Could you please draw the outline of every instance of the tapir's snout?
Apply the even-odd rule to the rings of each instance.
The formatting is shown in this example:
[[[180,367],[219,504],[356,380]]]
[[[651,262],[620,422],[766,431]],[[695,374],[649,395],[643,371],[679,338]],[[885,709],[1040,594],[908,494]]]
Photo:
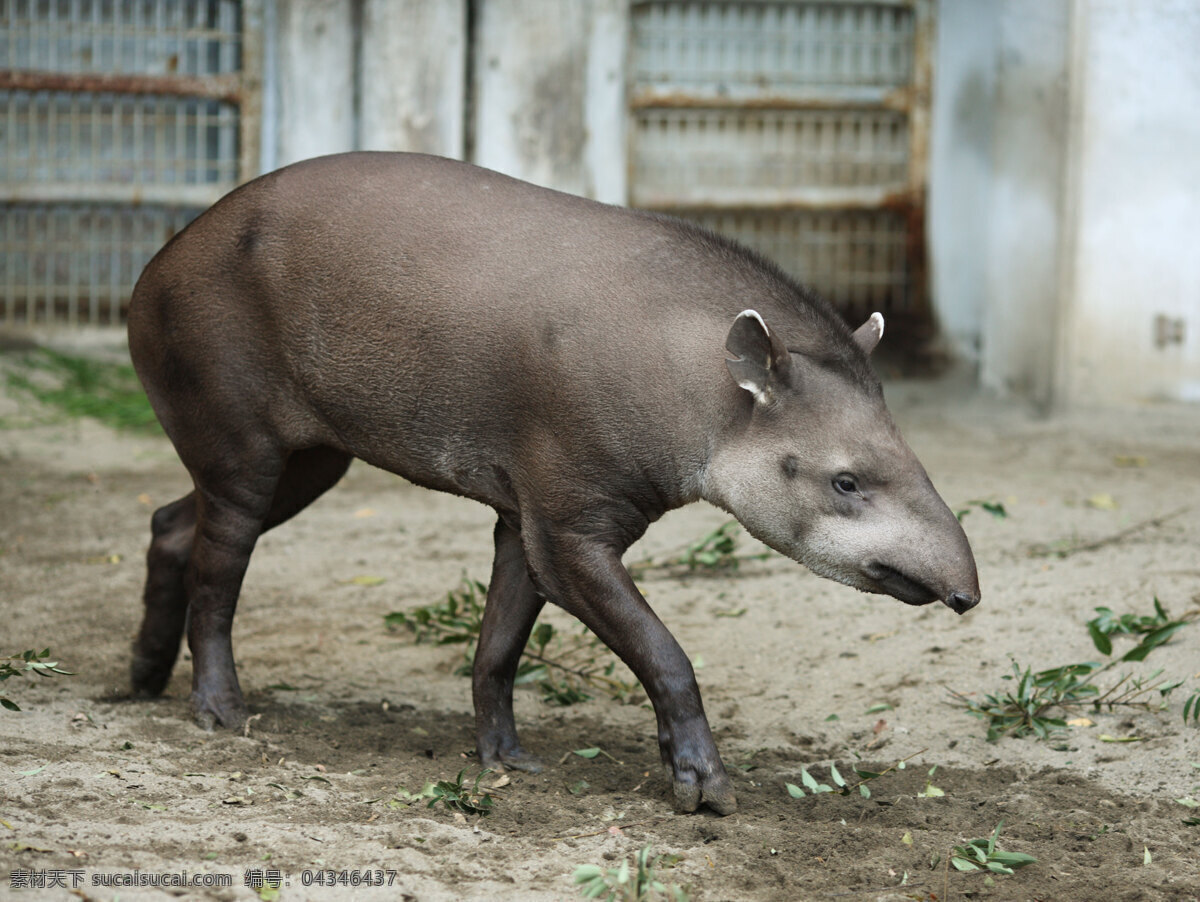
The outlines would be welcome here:
[[[943,602],[956,613],[961,615],[976,606],[981,599],[980,593],[970,594],[959,592],[952,592]]]

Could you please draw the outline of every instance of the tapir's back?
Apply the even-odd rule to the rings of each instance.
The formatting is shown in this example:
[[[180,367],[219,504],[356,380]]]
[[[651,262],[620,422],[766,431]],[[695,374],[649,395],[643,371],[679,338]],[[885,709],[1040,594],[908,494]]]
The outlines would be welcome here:
[[[153,397],[171,367],[248,399],[261,417],[273,418],[285,443],[325,442],[429,484],[452,488],[443,469],[468,470],[520,452],[513,444],[552,432],[558,442],[576,443],[564,455],[637,455],[628,437],[672,421],[678,441],[703,445],[705,423],[737,390],[725,380],[722,346],[730,320],[742,308],[753,305],[783,323],[814,311],[795,306],[795,289],[768,267],[679,223],[532,186],[467,164],[412,154],[359,153],[316,159],[265,176],[232,193],[185,230],[151,262],[135,293],[130,315],[131,349]],[[691,454],[660,439],[655,455]],[[822,329],[841,327],[818,315]]]

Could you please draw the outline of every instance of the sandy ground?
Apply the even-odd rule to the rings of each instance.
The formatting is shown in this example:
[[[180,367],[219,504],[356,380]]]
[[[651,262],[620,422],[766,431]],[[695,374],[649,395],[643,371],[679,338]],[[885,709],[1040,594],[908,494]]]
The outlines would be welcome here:
[[[647,707],[599,698],[567,708],[544,705],[531,687],[518,690],[517,713],[525,744],[550,763],[541,776],[513,775],[485,819],[403,802],[427,782],[475,772],[469,680],[453,674],[457,651],[421,645],[384,627],[383,615],[438,601],[464,577],[488,578],[492,516],[479,505],[419,489],[361,464],[304,515],[262,539],[245,583],[235,633],[239,672],[254,718],[247,735],[203,733],[188,718],[189,661],[183,656],[165,697],[152,703],[127,699],[129,644],[137,626],[150,512],[189,487],[166,439],[121,436],[93,422],[49,422],[26,402],[0,397],[0,652],[47,647],[73,676],[2,684],[23,712],[0,712],[0,899],[251,899],[247,870],[279,871],[284,899],[571,899],[577,865],[615,867],[645,844],[679,858],[659,873],[698,900],[869,899],[1175,900],[1200,898],[1200,828],[1183,822],[1198,813],[1174,800],[1200,796],[1200,729],[1182,722],[1182,701],[1200,686],[1200,625],[1188,626],[1146,663],[1187,681],[1162,712],[1116,710],[1049,742],[1008,738],[992,743],[948,691],[978,695],[1009,688],[1010,656],[1037,669],[1098,658],[1084,626],[1096,606],[1148,614],[1155,596],[1176,616],[1200,605],[1200,408],[1165,406],[1043,420],[945,381],[891,383],[887,394],[897,420],[951,506],[986,498],[1006,504],[1006,520],[975,509],[965,520],[980,566],[984,602],[961,619],[942,606],[916,609],[823,581],[781,557],[745,565],[736,576],[645,579],[649,600],[693,658],[719,746],[734,777],[741,808],[730,817],[673,814],[657,761],[653,716]],[[1002,820],[1001,846],[1039,859],[1015,875],[991,879],[945,867],[952,846],[988,834]],[[908,764],[871,782],[872,795],[791,798],[784,784],[801,782],[801,767],[828,783],[830,764],[881,770],[907,757]],[[712,507],[692,506],[655,525],[630,558],[678,547],[726,519]],[[158,889],[96,885],[160,874],[231,878],[231,887]],[[27,873],[41,881],[58,870],[78,890],[13,888]],[[1057,557],[1038,553],[1116,536],[1099,547]],[[327,868],[344,875],[345,886],[320,886]],[[590,761],[570,753],[588,746],[607,752]],[[351,886],[379,872],[385,886]]]

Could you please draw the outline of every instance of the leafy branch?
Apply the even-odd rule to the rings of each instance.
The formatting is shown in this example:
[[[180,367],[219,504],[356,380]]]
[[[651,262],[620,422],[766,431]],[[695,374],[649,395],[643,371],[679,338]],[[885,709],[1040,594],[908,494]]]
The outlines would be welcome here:
[[[35,650],[28,650],[0,661],[0,682],[30,673],[49,678],[56,674],[73,676],[73,672],[58,668],[58,661],[47,661],[51,651],[47,648],[39,653]],[[11,711],[21,711],[20,707],[10,699],[0,695],[0,706]],[[11,661],[19,661],[19,666],[14,666]]]
[[[845,796],[857,790],[863,798],[870,798],[871,792],[866,783],[879,778],[894,770],[903,769],[909,760],[928,751],[926,747],[902,759],[880,772],[874,772],[854,767],[854,772],[860,779],[856,782],[851,783],[846,780],[834,764],[830,763],[830,778],[834,786],[820,783],[808,771],[806,767],[801,767],[801,784],[813,795],[828,793],[835,793]],[[789,795],[794,798],[802,798],[805,794],[804,789],[792,783],[784,783]]]
[[[591,699],[591,692],[602,692],[624,704],[641,696],[640,684],[615,676],[617,660],[602,642],[584,627],[576,634],[565,634],[544,621],[537,621],[531,633],[515,678],[516,685],[534,683],[541,690],[543,702],[565,706]],[[460,587],[447,593],[446,601],[405,612],[393,612],[383,618],[390,629],[405,627],[414,634],[415,642],[463,646],[462,661],[454,672],[463,675],[470,675],[481,631],[487,586],[476,580],[464,579]]]
[[[1173,621],[1156,598],[1155,614],[1146,616],[1124,615],[1118,617],[1108,608],[1096,608],[1099,616],[1088,622],[1088,630],[1096,649],[1107,656],[1113,653],[1111,637],[1116,634],[1142,635],[1140,641],[1121,656],[1106,663],[1082,662],[1035,672],[1028,666],[1023,671],[1016,660],[1012,659],[1012,673],[1001,678],[1015,682],[1014,688],[1006,692],[986,695],[980,702],[951,689],[950,693],[967,708],[969,713],[986,721],[988,725],[987,739],[994,741],[1005,735],[1021,736],[1032,735],[1045,739],[1067,728],[1065,717],[1055,715],[1057,711],[1067,712],[1088,704],[1094,711],[1111,710],[1118,706],[1152,707],[1152,695],[1157,691],[1161,700],[1158,707],[1164,706],[1169,695],[1183,684],[1183,680],[1169,680],[1162,677],[1162,669],[1141,677],[1127,672],[1104,691],[1097,684],[1097,679],[1122,664],[1142,662],[1156,648],[1166,643],[1179,630],[1197,618],[1192,613]],[[1184,719],[1200,717],[1200,692],[1185,703]]]
[[[740,527],[736,520],[729,520],[708,533],[691,542],[674,552],[668,552],[658,558],[648,557],[628,565],[629,572],[636,580],[652,574],[679,575],[683,573],[730,574],[736,572],[742,562],[767,559],[771,554],[770,550],[754,553],[739,553],[740,537]]]
[[[1037,862],[1035,857],[1022,853],[1007,852],[997,848],[997,842],[1003,822],[1001,820],[988,838],[971,840],[967,844],[954,847],[949,861],[958,871],[977,871],[985,869],[994,873],[1009,875],[1013,874],[1015,869]]]

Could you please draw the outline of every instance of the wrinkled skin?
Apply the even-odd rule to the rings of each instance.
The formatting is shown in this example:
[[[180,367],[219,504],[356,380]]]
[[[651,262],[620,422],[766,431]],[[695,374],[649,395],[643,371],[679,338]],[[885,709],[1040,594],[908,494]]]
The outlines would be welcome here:
[[[689,658],[647,604],[620,561],[625,550],[664,512],[704,497],[733,512],[755,536],[825,576],[916,604],[941,599],[960,613],[979,599],[975,567],[962,532],[891,423],[867,357],[883,330],[877,317],[853,334],[830,308],[745,249],[677,221],[570,197],[450,160],[407,154],[347,154],[296,164],[242,186],[192,223],[151,260],[135,290],[129,313],[130,353],[155,410],[193,480],[194,491],[157,511],[152,519],[143,622],[133,648],[133,693],[155,696],[167,685],[185,631],[193,660],[192,707],[201,727],[239,727],[248,715],[233,661],[231,627],[241,583],[258,535],[295,515],[337,482],[355,457],[425,486],[479,500],[496,510],[495,559],[473,675],[477,746],[482,764],[536,770],[540,765],[518,741],[511,699],[516,667],[538,612],[547,600],[578,617],[630,666],[654,705],[660,746],[678,810],[735,811],[736,798],[710,732]]]

